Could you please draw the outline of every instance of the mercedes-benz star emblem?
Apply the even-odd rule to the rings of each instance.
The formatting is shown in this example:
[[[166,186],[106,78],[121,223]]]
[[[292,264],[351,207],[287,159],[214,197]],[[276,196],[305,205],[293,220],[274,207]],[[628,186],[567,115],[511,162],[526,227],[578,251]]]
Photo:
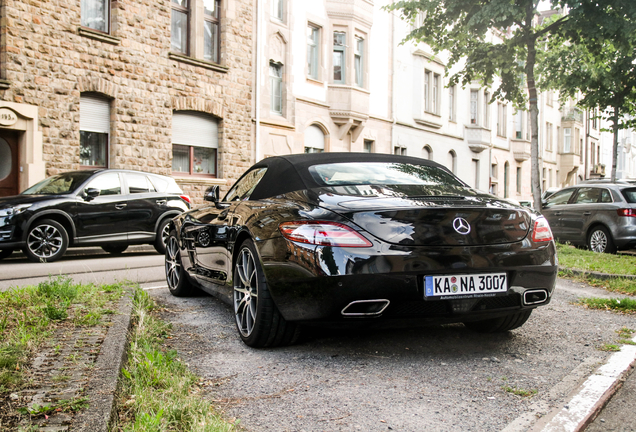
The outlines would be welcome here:
[[[470,233],[471,229],[471,228],[469,224],[464,218],[458,217],[454,219],[453,223],[453,227],[457,233],[464,235]]]

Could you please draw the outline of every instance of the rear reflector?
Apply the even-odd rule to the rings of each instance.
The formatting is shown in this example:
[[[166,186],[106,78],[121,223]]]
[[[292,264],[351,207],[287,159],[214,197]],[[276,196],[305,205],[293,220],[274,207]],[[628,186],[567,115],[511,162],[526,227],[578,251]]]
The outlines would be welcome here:
[[[619,216],[630,217],[636,217],[636,209],[629,208],[626,208],[622,209],[618,209],[617,212]]]
[[[345,225],[333,222],[321,221],[295,221],[280,223],[279,229],[284,237],[289,240],[296,242],[325,246],[352,247],[369,247],[373,244],[351,228]]]
[[[548,223],[546,219],[540,216],[535,222],[533,231],[532,236],[532,240],[535,242],[541,242],[553,240],[553,236]]]
[[[187,203],[191,204],[191,201],[189,196],[187,195],[180,195],[180,198],[187,202]]]

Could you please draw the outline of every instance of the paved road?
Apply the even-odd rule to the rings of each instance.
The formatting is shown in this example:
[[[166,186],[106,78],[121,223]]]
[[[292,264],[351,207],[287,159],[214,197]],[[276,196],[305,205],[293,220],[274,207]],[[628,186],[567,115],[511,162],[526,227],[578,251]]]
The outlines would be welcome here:
[[[70,249],[64,257],[59,261],[51,263],[33,263],[29,261],[20,253],[14,253],[11,257],[0,261],[0,292],[16,286],[36,285],[52,276],[64,274],[71,275],[76,282],[87,283],[112,283],[126,280],[148,286],[165,283],[164,258],[151,247],[147,246],[136,246],[130,248],[121,255],[113,255],[105,253],[100,248],[78,249]]]
[[[603,291],[561,279],[551,306],[538,309],[524,327],[507,335],[475,335],[459,325],[413,329],[353,332],[312,331],[303,343],[293,347],[271,350],[252,350],[243,345],[237,336],[230,307],[206,295],[184,299],[171,297],[165,287],[163,257],[149,247],[134,247],[119,256],[108,255],[99,249],[73,250],[59,263],[32,264],[18,254],[0,262],[0,291],[11,287],[36,284],[52,275],[69,274],[77,281],[103,283],[127,280],[139,283],[165,306],[164,318],[174,324],[176,336],[171,342],[208,386],[210,398],[221,404],[228,415],[243,419],[242,423],[249,431],[322,430],[358,431],[411,430],[451,431],[458,430],[517,432],[542,429],[540,418],[548,419],[567,404],[569,395],[610,355],[598,350],[599,345],[616,341],[615,331],[622,327],[636,328],[635,318],[602,311],[591,311],[572,304],[580,296],[615,296]],[[634,416],[636,376],[632,375],[623,388],[589,428],[590,432],[636,430]],[[538,392],[531,398],[517,397],[504,388],[515,388]]]

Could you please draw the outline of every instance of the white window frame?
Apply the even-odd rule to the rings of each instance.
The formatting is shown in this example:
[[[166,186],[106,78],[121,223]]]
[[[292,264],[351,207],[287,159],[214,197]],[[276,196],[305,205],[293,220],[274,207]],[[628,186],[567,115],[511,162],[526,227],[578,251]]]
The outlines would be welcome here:
[[[354,83],[359,87],[364,87],[364,61],[365,39],[360,36],[355,36],[354,53],[354,72],[355,76]]]
[[[307,76],[312,79],[319,80],[320,60],[320,47],[321,27],[309,23],[307,27],[308,34],[307,35]]]
[[[333,36],[332,77],[333,82],[337,84],[346,84],[346,64],[347,54],[346,50],[347,38],[347,32],[340,30],[333,30]],[[341,64],[340,79],[336,79],[335,76],[336,72],[335,67],[335,58],[337,54],[341,59]],[[340,36],[342,36],[343,41],[336,43]]]
[[[270,87],[270,111],[276,114],[283,115],[283,65],[278,62],[270,61],[269,67]],[[274,70],[278,71],[278,75],[273,74]]]

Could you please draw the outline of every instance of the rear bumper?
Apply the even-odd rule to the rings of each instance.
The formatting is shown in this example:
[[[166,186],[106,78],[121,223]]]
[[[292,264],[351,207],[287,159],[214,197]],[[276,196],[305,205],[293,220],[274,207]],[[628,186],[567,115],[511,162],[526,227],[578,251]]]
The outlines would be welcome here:
[[[460,322],[499,316],[549,303],[555,285],[558,269],[555,247],[553,242],[537,246],[527,241],[494,247],[463,247],[441,248],[413,247],[409,248],[389,246],[368,250],[309,246],[290,242],[283,239],[273,239],[258,245],[270,291],[279,310],[286,320],[305,322],[320,321],[415,319],[438,322]],[[505,272],[508,276],[508,293],[499,296],[443,300],[426,300],[424,296],[424,275],[457,275],[473,273],[496,273]],[[356,317],[343,316],[342,311],[349,303],[362,300],[388,300],[389,304],[381,313]],[[537,303],[523,302],[524,292],[536,289],[545,293],[545,301]],[[287,252],[284,256],[266,254],[274,250]]]

